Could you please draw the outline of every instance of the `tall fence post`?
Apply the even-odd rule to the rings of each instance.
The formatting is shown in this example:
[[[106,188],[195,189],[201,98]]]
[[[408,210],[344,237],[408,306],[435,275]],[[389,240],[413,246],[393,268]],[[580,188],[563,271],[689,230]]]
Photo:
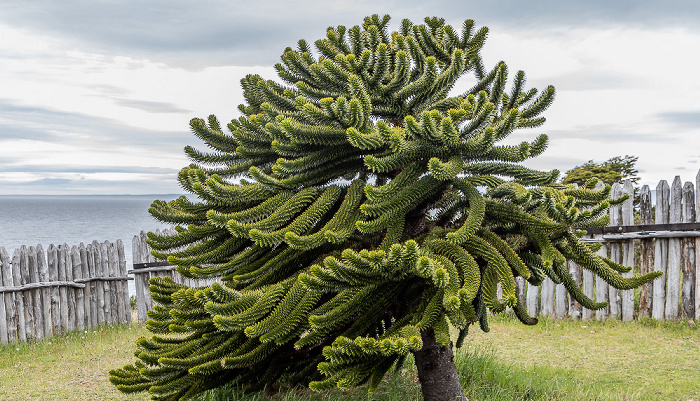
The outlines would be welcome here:
[[[4,293],[0,293],[0,344],[5,344],[15,341],[16,329],[13,319],[15,315],[13,294],[9,292]],[[4,247],[0,247],[0,286],[12,286],[12,276],[10,260],[8,255]]]
[[[666,285],[666,271],[668,259],[668,239],[662,238],[655,239],[654,260],[654,271],[658,271],[662,272],[661,276],[653,281],[652,318],[658,320],[663,320],[664,316]],[[669,223],[668,214],[670,191],[667,181],[661,180],[656,188],[656,196],[655,219],[655,224],[665,224]]]
[[[682,275],[681,314],[683,318],[693,319],[695,315],[695,291],[696,269],[695,246],[695,240],[691,238],[686,238],[682,240]],[[682,202],[683,209],[682,216],[684,223],[694,223],[696,219],[694,197],[695,199],[694,188],[692,182],[686,182],[683,187]]]
[[[654,267],[654,239],[640,239],[640,274],[644,275],[653,271]],[[653,224],[652,211],[651,192],[648,185],[644,185],[640,192],[640,223],[643,225],[649,225]],[[640,291],[640,302],[638,314],[639,317],[648,317],[651,315],[652,291],[652,283],[646,283],[641,286]]]
[[[608,286],[609,294],[609,317],[613,319],[619,319],[621,315],[621,299],[620,290],[612,286]],[[622,245],[620,242],[613,242],[609,244],[610,258],[614,263],[623,264]],[[610,225],[614,226],[618,226],[622,225],[622,211],[620,205],[610,206],[609,214],[610,216]],[[619,182],[612,185],[611,197],[614,199],[621,197],[623,194],[622,187]]]
[[[622,190],[623,194],[627,194],[629,197],[623,204],[621,208],[622,216],[622,224],[626,226],[634,225],[634,212],[633,208],[634,196],[634,189],[631,180],[628,179],[623,182]],[[634,317],[634,290],[621,290],[621,319],[624,321],[631,321]],[[630,271],[622,274],[623,277],[630,278],[633,276],[634,256],[634,240],[631,239],[624,242],[622,247],[623,255],[622,265],[630,267]]]
[[[678,318],[679,304],[679,297],[681,265],[681,260],[682,256],[681,249],[681,238],[670,238],[668,241],[668,254],[667,277],[666,298],[664,314],[666,320],[674,320]],[[682,188],[680,177],[676,176],[671,187],[669,219],[669,223],[680,223],[682,220],[681,214]]]
[[[700,262],[700,238],[695,238],[695,259],[696,263],[695,278],[695,286],[694,293],[695,297],[694,306],[694,319],[700,319],[700,272],[697,267]],[[700,220],[700,170],[696,176],[696,183],[695,187],[696,191],[695,196],[696,220]]]

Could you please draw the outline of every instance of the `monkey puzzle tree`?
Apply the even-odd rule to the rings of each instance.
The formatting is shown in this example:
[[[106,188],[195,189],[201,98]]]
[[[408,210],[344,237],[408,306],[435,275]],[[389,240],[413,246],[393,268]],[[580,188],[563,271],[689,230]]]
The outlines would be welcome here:
[[[154,201],[150,211],[158,220],[179,225],[175,236],[148,235],[155,256],[175,264],[181,275],[194,278],[219,277],[220,283],[191,289],[165,278],[151,278],[152,298],[157,302],[146,325],[155,335],[137,340],[136,363],[111,372],[111,380],[122,392],[149,391],[158,400],[184,399],[237,379],[252,389],[301,384],[319,390],[368,384],[371,392],[391,367],[397,368],[413,353],[425,400],[451,400],[464,397],[453,362],[452,345],[460,346],[471,324],[478,322],[482,330],[488,330],[488,310],[497,313],[511,307],[522,323],[536,324],[516,297],[515,277],[520,276],[537,286],[546,276],[565,287],[584,306],[593,309],[605,306],[586,297],[565,268],[567,258],[594,272],[615,287],[628,289],[653,279],[658,273],[626,280],[617,273],[625,268],[594,254],[594,247],[578,240],[578,227],[606,225],[609,187],[600,191],[557,184],[558,171],[538,172],[517,164],[545,151],[547,136],[517,145],[495,145],[518,129],[538,127],[545,121],[540,115],[554,99],[554,87],[525,90],[525,74],[520,70],[507,91],[507,66],[502,62],[487,72],[479,55],[488,29],[474,30],[470,19],[459,32],[436,17],[419,26],[404,19],[398,32],[388,33],[388,17],[366,17],[362,26],[329,28],[326,38],[316,41],[316,52],[303,39],[296,50],[286,49],[277,68],[279,82],[251,75],[241,81],[247,104],[238,106],[242,116],[228,124],[230,134],[224,133],[215,117],[191,120],[192,131],[214,151],[207,154],[187,146],[186,152],[194,163],[178,174],[183,188],[199,197],[196,203],[183,197],[171,202]],[[475,85],[463,94],[451,95],[457,79],[473,73]]]

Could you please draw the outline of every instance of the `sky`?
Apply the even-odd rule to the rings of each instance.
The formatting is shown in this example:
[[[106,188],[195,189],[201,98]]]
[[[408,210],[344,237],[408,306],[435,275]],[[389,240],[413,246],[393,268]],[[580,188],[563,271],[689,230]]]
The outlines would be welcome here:
[[[182,149],[188,144],[205,151],[206,147],[189,132],[189,119],[214,114],[224,123],[239,116],[237,108],[243,101],[239,80],[250,72],[275,80],[274,67],[284,49],[302,39],[312,42],[323,37],[328,26],[361,24],[364,16],[391,14],[393,31],[405,17],[419,24],[425,16],[439,16],[458,28],[466,18],[491,29],[482,54],[487,67],[505,60],[512,75],[519,70],[526,71],[528,87],[543,88],[551,84],[558,90],[555,102],[544,114],[548,122],[535,129],[517,131],[511,138],[517,143],[546,133],[551,141],[546,153],[526,163],[531,168],[565,171],[590,160],[601,162],[614,156],[637,155],[640,183],[655,187],[661,178],[671,182],[676,175],[694,183],[700,164],[700,3],[694,0],[580,1],[558,0],[524,2],[512,0],[476,1],[268,1],[96,0],[28,1],[2,0],[0,8],[0,195],[35,194],[161,194],[182,192],[176,181],[177,172],[189,163]]]

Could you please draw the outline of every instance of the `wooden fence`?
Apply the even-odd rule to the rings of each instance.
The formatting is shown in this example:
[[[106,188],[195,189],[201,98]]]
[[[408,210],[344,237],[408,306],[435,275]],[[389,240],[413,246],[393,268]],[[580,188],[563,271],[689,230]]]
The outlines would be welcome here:
[[[631,198],[620,206],[610,207],[610,226],[603,229],[590,230],[583,240],[591,242],[602,242],[602,247],[597,253],[623,265],[635,267],[635,271],[642,274],[654,271],[662,271],[663,275],[652,283],[642,286],[638,291],[638,301],[635,303],[635,290],[617,290],[589,271],[582,269],[574,263],[568,262],[569,271],[588,297],[600,302],[610,302],[608,307],[595,311],[584,308],[569,296],[562,284],[556,284],[547,278],[540,287],[533,286],[520,278],[517,280],[519,296],[526,305],[531,315],[541,315],[560,318],[567,317],[586,320],[594,318],[599,320],[610,318],[626,321],[645,316],[659,320],[700,319],[700,270],[697,263],[700,259],[700,201],[700,191],[695,191],[700,185],[700,172],[694,185],[690,182],[681,185],[680,177],[676,176],[671,186],[663,179],[657,186],[655,193],[655,205],[652,207],[652,193],[648,185],[641,187],[638,219],[639,223],[635,225],[632,199],[634,195],[633,185],[629,180],[614,185],[612,191],[614,197],[629,193]],[[622,274],[630,278],[632,272]]]
[[[75,330],[83,330],[99,326],[131,322],[131,310],[127,284],[127,274],[123,243],[119,240],[115,243],[94,241],[90,244],[69,247],[65,244],[57,246],[50,245],[45,252],[41,245],[16,248],[11,258],[4,247],[0,247],[0,343],[4,344],[30,340],[38,341]]]
[[[166,276],[172,278],[175,282],[186,285],[190,287],[207,286],[218,279],[193,279],[185,278],[176,271],[174,266],[167,262],[161,261],[156,261],[151,254],[151,249],[146,242],[147,234],[143,231],[138,235],[134,236],[132,243],[133,269],[127,272],[134,275],[138,321],[142,323],[147,319],[147,313],[153,306],[149,288],[148,281],[151,277]],[[156,230],[156,234],[160,235],[164,233],[175,234],[175,229],[163,230]]]

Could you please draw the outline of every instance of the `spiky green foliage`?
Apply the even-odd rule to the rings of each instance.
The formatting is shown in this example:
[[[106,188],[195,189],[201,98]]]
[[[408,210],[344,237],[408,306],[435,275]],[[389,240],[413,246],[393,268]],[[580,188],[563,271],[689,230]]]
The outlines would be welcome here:
[[[585,297],[563,265],[568,258],[591,270],[615,287],[630,288],[656,277],[621,278],[612,262],[600,258],[574,234],[580,227],[606,225],[609,187],[600,191],[557,184],[558,172],[538,172],[517,164],[543,152],[548,142],[544,134],[518,145],[497,145],[519,128],[539,127],[545,120],[540,115],[554,99],[554,88],[525,89],[525,73],[519,71],[508,91],[508,69],[503,61],[487,72],[479,55],[487,33],[486,28],[475,30],[469,19],[459,31],[434,17],[421,26],[404,19],[398,32],[388,32],[388,17],[367,17],[362,26],[328,28],[327,37],[315,42],[316,52],[304,41],[283,53],[276,82],[253,74],[241,80],[246,103],[240,106],[241,117],[231,121],[225,134],[215,117],[190,122],[195,135],[213,150],[209,153],[185,148],[193,163],[178,174],[182,187],[199,198],[195,203],[184,197],[169,203],[155,201],[149,211],[159,220],[179,225],[175,236],[148,235],[155,256],[175,264],[185,277],[219,277],[221,282],[203,288],[187,288],[164,278],[151,279],[152,298],[160,304],[151,311],[147,326],[155,336],[137,341],[136,364],[112,371],[110,380],[125,392],[148,390],[156,400],[184,399],[237,378],[254,389],[284,383],[309,385],[314,389],[355,386],[368,382],[372,391],[390,368],[399,366],[408,354],[422,348],[421,331],[431,328],[439,342],[450,343],[450,326],[459,329],[458,346],[476,321],[487,331],[487,311],[499,312],[511,307],[525,324],[536,323],[516,297],[515,276],[538,285],[546,275],[563,284],[578,301],[591,309],[605,306]],[[474,87],[463,93],[453,93],[458,78],[473,75]]]

